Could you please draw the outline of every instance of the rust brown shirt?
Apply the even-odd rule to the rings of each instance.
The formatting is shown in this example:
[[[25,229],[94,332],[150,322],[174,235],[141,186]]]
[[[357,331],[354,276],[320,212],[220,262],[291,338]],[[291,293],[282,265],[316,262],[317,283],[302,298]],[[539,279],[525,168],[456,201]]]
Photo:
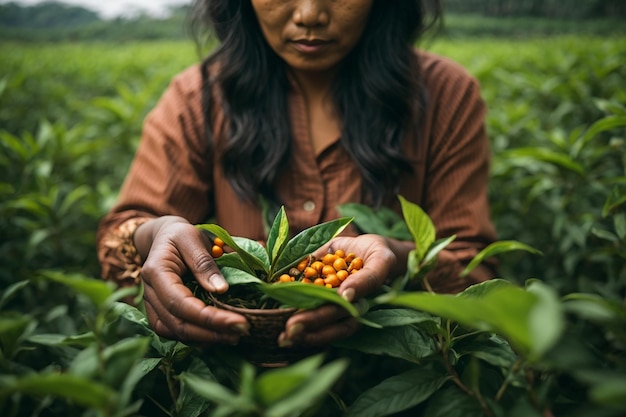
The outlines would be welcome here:
[[[137,282],[141,261],[128,247],[120,249],[120,237],[128,237],[135,225],[148,218],[165,215],[179,215],[196,224],[212,219],[234,235],[265,241],[264,225],[260,209],[239,199],[224,176],[217,152],[209,152],[204,131],[200,66],[193,66],[177,75],[146,119],[140,144],[115,206],[102,221],[98,233],[98,253],[105,279],[112,279],[124,284]],[[406,154],[413,162],[413,173],[400,179],[399,194],[422,207],[434,222],[438,237],[458,236],[440,255],[437,268],[428,279],[433,288],[441,292],[456,292],[473,283],[492,278],[494,273],[485,266],[478,267],[467,279],[456,278],[461,268],[485,246],[495,240],[495,231],[490,220],[487,193],[490,153],[484,122],[486,110],[477,81],[460,66],[446,58],[420,51],[421,75],[428,94],[428,106],[417,135],[408,135],[403,146]],[[361,202],[361,176],[349,153],[336,141],[316,154],[311,141],[304,99],[297,89],[292,89],[288,99],[293,139],[291,162],[276,185],[279,198],[284,205],[293,232],[339,217],[337,205],[350,202]],[[221,114],[215,114],[217,131],[224,118]],[[216,150],[223,138],[214,136]],[[399,203],[395,201],[392,208],[401,214]]]

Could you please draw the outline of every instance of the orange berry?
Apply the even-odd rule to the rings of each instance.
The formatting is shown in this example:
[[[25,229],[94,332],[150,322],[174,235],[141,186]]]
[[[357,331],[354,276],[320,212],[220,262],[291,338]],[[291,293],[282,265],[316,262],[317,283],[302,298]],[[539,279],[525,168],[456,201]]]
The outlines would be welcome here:
[[[338,287],[341,283],[341,282],[337,276],[336,274],[332,274],[327,277],[326,277],[324,281],[326,285],[330,284],[333,287]]]
[[[221,238],[217,237],[216,237],[213,242],[215,246],[216,245],[223,248],[224,244],[225,244],[223,240]]]
[[[348,265],[355,259],[356,255],[353,253],[351,252],[347,254],[344,259]]]
[[[321,275],[323,276],[327,276],[331,274],[335,274],[336,272],[335,268],[331,265],[324,265],[323,269],[322,267],[322,271]]]
[[[316,278],[318,275],[318,273],[314,268],[310,267],[306,267],[303,272],[305,278]]]
[[[346,270],[339,270],[341,271],[337,271],[336,275],[337,277],[340,281],[344,281],[349,275],[350,273]]]
[[[324,286],[325,284],[324,279],[320,278],[316,278],[313,282],[314,285]]]
[[[308,265],[309,261],[308,257],[298,263],[297,268],[300,271],[304,271],[304,270]]]
[[[348,266],[346,262],[343,258],[338,258],[333,262],[333,266],[336,271],[345,270],[349,269],[348,268]]]
[[[356,257],[350,264],[348,270],[348,271],[357,270],[361,269],[363,266],[363,262],[362,258],[358,257]]]
[[[211,254],[213,258],[218,258],[223,255],[224,251],[223,251],[222,247],[221,247],[217,245],[213,245],[211,249]]]
[[[322,257],[322,262],[326,265],[332,265],[335,260],[338,257],[334,254],[327,253],[329,254],[324,255],[323,259]]]
[[[311,267],[315,269],[318,273],[318,274],[321,273],[322,269],[324,265],[322,261],[316,260],[311,265]]]
[[[325,287],[328,288],[333,288],[332,284],[325,284]]]
[[[311,280],[307,278],[303,278],[301,281],[302,283],[307,284],[311,284],[314,282],[312,281]]]

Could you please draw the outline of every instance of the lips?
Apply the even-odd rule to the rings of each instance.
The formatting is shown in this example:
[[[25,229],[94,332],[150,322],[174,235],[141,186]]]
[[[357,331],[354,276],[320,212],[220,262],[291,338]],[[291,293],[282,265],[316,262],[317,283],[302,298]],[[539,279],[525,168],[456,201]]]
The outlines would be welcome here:
[[[304,54],[313,54],[321,52],[329,46],[332,42],[332,41],[324,39],[315,38],[311,39],[302,38],[291,41],[291,42],[295,49]]]

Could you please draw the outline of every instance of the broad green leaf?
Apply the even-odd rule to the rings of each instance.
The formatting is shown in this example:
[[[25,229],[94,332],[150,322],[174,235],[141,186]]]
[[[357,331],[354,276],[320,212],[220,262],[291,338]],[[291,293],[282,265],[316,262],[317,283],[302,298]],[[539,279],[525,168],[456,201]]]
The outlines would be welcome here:
[[[500,158],[517,158],[521,159],[528,158],[543,162],[549,163],[576,173],[582,176],[585,172],[584,167],[566,154],[553,151],[543,147],[528,147],[524,148],[517,148],[500,153]]]
[[[523,250],[535,254],[541,254],[540,251],[526,244],[516,241],[512,241],[500,241],[492,243],[479,252],[460,273],[460,277],[465,277],[486,259],[499,254],[516,250]]]
[[[327,303],[334,303],[346,309],[354,318],[360,315],[356,307],[337,294],[336,289],[332,289],[320,286],[309,284],[305,284],[298,282],[287,282],[289,283],[267,284],[260,285],[258,288],[268,296],[288,306],[304,309],[311,309]]]
[[[404,219],[416,245],[416,252],[418,260],[421,263],[428,250],[436,239],[436,233],[434,225],[429,217],[418,205],[408,201],[403,196],[398,196],[401,202]]]
[[[46,373],[41,373],[37,374],[32,374],[24,377],[7,379],[0,387],[0,398],[14,393],[18,393],[40,397],[50,395],[70,401],[83,406],[104,410],[108,408],[116,402],[116,393],[108,387],[93,380],[70,374]]]
[[[623,307],[619,302],[605,298],[595,294],[577,293],[572,293],[563,297],[563,305],[566,311],[574,313],[583,318],[590,320],[601,322],[609,322],[615,320],[626,320],[626,312]]]
[[[235,415],[245,415],[254,411],[257,408],[251,399],[241,396],[236,395],[233,391],[221,384],[213,380],[208,380],[197,375],[187,372],[183,372],[178,376],[182,383],[188,386],[200,396],[214,403],[226,406],[234,412],[241,413]]]
[[[254,271],[243,261],[238,253],[234,252],[229,252],[231,253],[226,253],[219,257],[215,259],[215,263],[217,264],[220,269],[227,267],[238,269],[246,272],[250,274],[250,275],[254,275]]]
[[[283,250],[272,266],[271,276],[276,277],[296,264],[306,256],[318,249],[333,238],[343,231],[352,220],[351,218],[340,218],[313,226],[302,231],[288,241]]]
[[[362,328],[354,335],[347,339],[340,340],[334,344],[338,346],[363,352],[368,354],[389,356],[402,359],[414,363],[418,363],[424,358],[434,355],[437,350],[435,339],[427,332],[423,330],[420,326],[412,325],[404,325],[406,326],[392,327],[378,329],[366,327]]]
[[[269,269],[270,262],[267,253],[266,249],[257,241],[246,238],[240,237],[233,237],[234,241],[239,248],[255,257],[260,260]]]
[[[450,377],[444,372],[438,372],[420,367],[388,378],[359,396],[348,410],[346,417],[379,417],[391,415],[411,408],[425,401],[445,383]]]
[[[597,121],[586,131],[582,139],[585,144],[589,142],[597,135],[602,132],[610,130],[617,128],[626,126],[626,115],[611,115]]]
[[[538,359],[558,338],[563,327],[562,309],[557,299],[546,289],[537,287],[528,291],[512,284],[504,285],[497,280],[495,286],[488,281],[477,285],[486,287],[479,298],[467,294],[462,295],[437,294],[422,292],[409,292],[393,296],[386,300],[388,304],[412,308],[440,316],[460,323],[470,328],[497,333],[504,337],[519,351],[532,361]],[[541,322],[551,322],[549,326],[541,328]]]
[[[28,342],[48,346],[76,346],[84,348],[96,342],[97,340],[93,332],[88,332],[80,335],[68,336],[61,334],[38,334],[32,335],[26,339]]]
[[[30,280],[21,280],[23,281],[18,281],[10,285],[4,289],[0,295],[0,312],[7,301],[8,301],[17,293],[23,288],[27,287],[30,284]]]
[[[229,267],[222,267],[221,271],[225,279],[229,285],[235,285],[255,283],[261,284],[263,281],[256,277],[243,270]]]
[[[438,255],[441,251],[447,247],[450,243],[456,239],[456,235],[453,235],[447,238],[440,239],[433,243],[425,255],[423,261],[422,261],[424,265],[429,265],[433,262],[435,262]]]
[[[270,263],[273,263],[278,257],[282,251],[287,241],[289,233],[289,225],[284,206],[282,206],[275,218],[268,234],[267,245],[267,254],[268,254]]]
[[[161,363],[162,358],[142,358],[135,362],[131,367],[126,374],[119,391],[120,397],[118,404],[117,403],[118,409],[129,404],[135,392],[135,388],[138,383]]]
[[[314,373],[310,374],[308,380],[299,385],[298,389],[293,392],[282,400],[265,410],[264,417],[288,417],[298,415],[303,415],[303,413],[318,404],[324,396],[344,373],[348,365],[347,359],[338,359],[320,368]]]
[[[449,385],[435,392],[428,401],[427,406],[424,412],[420,417],[485,417],[485,413],[481,408],[479,403],[474,396],[471,396],[462,391],[457,386]]]
[[[407,227],[402,217],[387,207],[382,207],[379,209],[375,209],[369,206],[357,203],[347,203],[338,206],[337,208],[341,216],[354,218],[354,223],[361,232],[377,234],[383,236],[403,240],[412,240],[412,236]]]
[[[44,278],[63,284],[71,288],[75,291],[88,297],[95,305],[100,306],[104,305],[108,298],[112,295],[114,290],[110,284],[106,282],[78,274],[70,274],[47,270],[48,271],[41,271],[40,275]]]
[[[261,374],[255,382],[254,389],[257,399],[263,407],[268,407],[291,394],[294,390],[298,389],[300,384],[312,376],[322,363],[323,359],[323,355],[315,355],[299,361],[287,367],[269,370]]]
[[[439,318],[434,317],[427,313],[411,309],[397,308],[386,308],[384,309],[375,310],[367,312],[363,317],[370,321],[377,324],[382,327],[396,327],[429,321],[438,322]]]
[[[198,228],[209,232],[223,240],[225,244],[237,252],[245,264],[256,273],[260,273],[267,276],[269,272],[268,266],[262,260],[240,248],[235,241],[227,231],[221,227],[215,224],[201,224],[195,226]]]

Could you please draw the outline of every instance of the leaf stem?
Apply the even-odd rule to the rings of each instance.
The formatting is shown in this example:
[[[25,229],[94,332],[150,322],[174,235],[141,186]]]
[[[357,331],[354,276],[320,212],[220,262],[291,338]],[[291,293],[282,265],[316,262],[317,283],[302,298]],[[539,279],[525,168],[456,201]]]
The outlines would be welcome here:
[[[523,358],[520,357],[512,366],[509,370],[505,379],[499,389],[495,397],[495,402],[499,402],[504,394],[511,380],[513,375],[519,370],[523,362]]]

